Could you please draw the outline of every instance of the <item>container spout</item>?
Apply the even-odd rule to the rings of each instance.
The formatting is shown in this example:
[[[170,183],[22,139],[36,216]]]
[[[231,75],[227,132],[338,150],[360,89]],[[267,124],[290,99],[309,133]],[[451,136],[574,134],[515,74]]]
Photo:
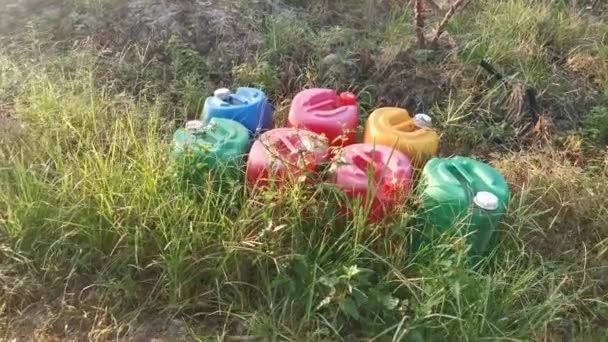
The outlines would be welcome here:
[[[343,92],[339,95],[339,99],[340,105],[344,106],[355,105],[357,104],[357,100],[356,95],[350,92]]]
[[[214,95],[217,99],[218,98],[223,101],[228,102],[230,101],[231,93],[230,89],[226,88],[219,88],[214,91]]]
[[[432,126],[432,118],[428,115],[426,114],[420,113],[415,115],[414,116],[413,121],[415,126],[422,129],[423,128],[431,128]]]
[[[205,125],[204,125],[203,121],[197,120],[189,120],[191,121],[187,121],[185,125],[185,129],[188,131],[198,131],[203,129]]]
[[[492,193],[484,191],[479,191],[475,196],[473,200],[474,204],[478,207],[485,210],[492,211],[498,209],[499,204],[499,200],[497,196]]]

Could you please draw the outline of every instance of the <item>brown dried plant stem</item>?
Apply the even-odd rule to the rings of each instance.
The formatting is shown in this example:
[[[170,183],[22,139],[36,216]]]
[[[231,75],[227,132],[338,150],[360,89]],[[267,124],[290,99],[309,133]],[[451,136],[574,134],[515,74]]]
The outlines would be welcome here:
[[[434,37],[431,42],[431,47],[436,47],[438,43],[439,38],[443,33],[449,21],[454,15],[460,7],[464,4],[465,0],[458,0],[453,3],[448,11],[442,20],[437,27]]]
[[[425,47],[426,43],[423,31],[424,29],[424,11],[423,0],[415,0],[414,4],[415,24],[415,29],[418,41],[420,47]]]

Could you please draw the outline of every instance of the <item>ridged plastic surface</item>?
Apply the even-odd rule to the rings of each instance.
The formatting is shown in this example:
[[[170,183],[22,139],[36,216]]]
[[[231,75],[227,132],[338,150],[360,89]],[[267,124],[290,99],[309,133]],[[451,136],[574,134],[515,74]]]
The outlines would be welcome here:
[[[477,256],[484,254],[487,250],[488,244],[495,233],[499,222],[505,213],[509,198],[509,188],[504,178],[496,169],[482,162],[467,157],[454,157],[452,158],[435,158],[430,160],[423,169],[420,180],[419,190],[423,200],[422,217],[427,225],[424,238],[428,240],[438,233],[440,234],[459,225],[466,228],[463,233],[470,234],[467,238],[471,246],[471,254]],[[487,192],[495,196],[498,202],[494,210],[483,209],[475,204],[475,196],[481,192]]]
[[[363,142],[372,144],[376,144],[394,147],[408,156],[411,160],[414,167],[421,170],[426,161],[432,157],[437,155],[439,146],[439,135],[433,129],[417,127],[410,113],[405,109],[394,107],[383,107],[372,112],[366,122],[363,138]]]
[[[251,185],[264,186],[272,182],[279,185],[286,182],[293,181],[308,172],[314,172],[321,163],[327,161],[329,148],[326,139],[308,130],[292,128],[278,128],[263,133],[253,144],[249,154],[246,173],[247,182]]]
[[[366,144],[354,144],[344,148],[336,158],[332,166],[335,173],[335,184],[350,197],[358,197],[362,199],[362,204],[366,209],[370,199],[368,221],[373,222],[382,220],[388,212],[404,202],[411,188],[412,176],[412,167],[407,156],[398,151],[386,146]]]
[[[355,95],[347,92],[337,94],[335,90],[316,88],[302,91],[295,96],[292,102],[288,118],[288,126],[295,127],[305,128],[313,132],[326,136],[331,146],[346,146],[354,143],[355,141],[358,118],[358,107]]]
[[[266,96],[261,90],[253,88],[241,87],[234,94],[230,94],[230,98],[235,101],[225,101],[215,96],[208,97],[205,102],[202,115],[202,121],[207,122],[213,118],[221,118],[230,119],[239,122],[248,129],[252,134],[272,128],[272,119],[273,109]]]
[[[250,143],[250,138],[249,131],[242,125],[236,121],[219,118],[212,118],[208,124],[204,125],[199,129],[187,129],[183,128],[176,131],[173,138],[174,149],[173,150],[174,156],[180,161],[183,172],[193,177],[204,170],[218,168],[230,168],[235,171],[242,166],[244,156]]]

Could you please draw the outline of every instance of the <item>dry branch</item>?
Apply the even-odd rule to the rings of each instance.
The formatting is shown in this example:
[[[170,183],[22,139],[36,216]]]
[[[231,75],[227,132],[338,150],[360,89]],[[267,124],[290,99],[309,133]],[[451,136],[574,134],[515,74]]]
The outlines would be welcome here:
[[[457,0],[457,1],[453,3],[448,11],[440,23],[437,27],[434,38],[431,42],[431,47],[436,47],[439,39],[445,30],[446,27],[449,21],[461,6],[464,4],[465,0]]]
[[[424,30],[424,11],[423,0],[416,0],[414,3],[415,25],[415,29],[417,36],[418,42],[420,47],[423,48],[426,46],[426,43],[423,30]]]

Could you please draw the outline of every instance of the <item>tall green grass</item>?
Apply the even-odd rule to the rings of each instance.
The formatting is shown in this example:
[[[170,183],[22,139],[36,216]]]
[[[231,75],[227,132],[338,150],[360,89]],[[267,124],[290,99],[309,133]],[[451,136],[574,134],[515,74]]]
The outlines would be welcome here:
[[[601,52],[593,45],[602,41],[606,31],[602,32],[601,23],[587,16],[581,8],[573,5],[559,4],[555,1],[548,0],[536,1],[509,0],[496,2],[484,1],[472,5],[462,15],[456,16],[450,24],[450,32],[470,37],[459,44],[459,55],[466,62],[477,64],[483,57],[506,71],[507,75],[523,79],[528,82],[547,86],[555,75],[569,69],[565,63],[571,55],[581,49],[599,57]],[[564,65],[559,69],[552,69],[557,65]]]
[[[15,91],[15,118],[23,128],[19,132],[1,137],[0,174],[0,236],[2,267],[17,268],[44,283],[45,279],[69,279],[59,286],[81,294],[92,287],[97,289],[96,307],[105,307],[116,320],[145,311],[216,322],[205,334],[218,338],[233,334],[247,334],[273,340],[323,340],[365,336],[385,340],[472,340],[501,338],[526,339],[546,337],[547,326],[573,321],[578,333],[586,331],[587,316],[575,314],[588,287],[573,287],[568,284],[581,273],[539,257],[526,246],[525,235],[543,232],[553,219],[551,211],[538,207],[537,189],[516,190],[493,252],[478,266],[471,265],[462,237],[455,233],[411,256],[407,247],[417,219],[414,207],[404,208],[383,223],[367,225],[365,211],[356,211],[353,219],[339,216],[335,207],[340,195],[325,184],[296,184],[286,189],[250,194],[240,181],[219,182],[210,175],[194,187],[184,187],[175,177],[176,167],[170,158],[170,135],[174,128],[167,104],[115,92],[111,84],[98,81],[98,61],[88,58],[76,59],[69,70],[31,66]],[[32,302],[25,301],[1,311],[8,318]],[[19,293],[0,292],[6,303]],[[68,280],[76,275],[83,277],[78,284]]]

